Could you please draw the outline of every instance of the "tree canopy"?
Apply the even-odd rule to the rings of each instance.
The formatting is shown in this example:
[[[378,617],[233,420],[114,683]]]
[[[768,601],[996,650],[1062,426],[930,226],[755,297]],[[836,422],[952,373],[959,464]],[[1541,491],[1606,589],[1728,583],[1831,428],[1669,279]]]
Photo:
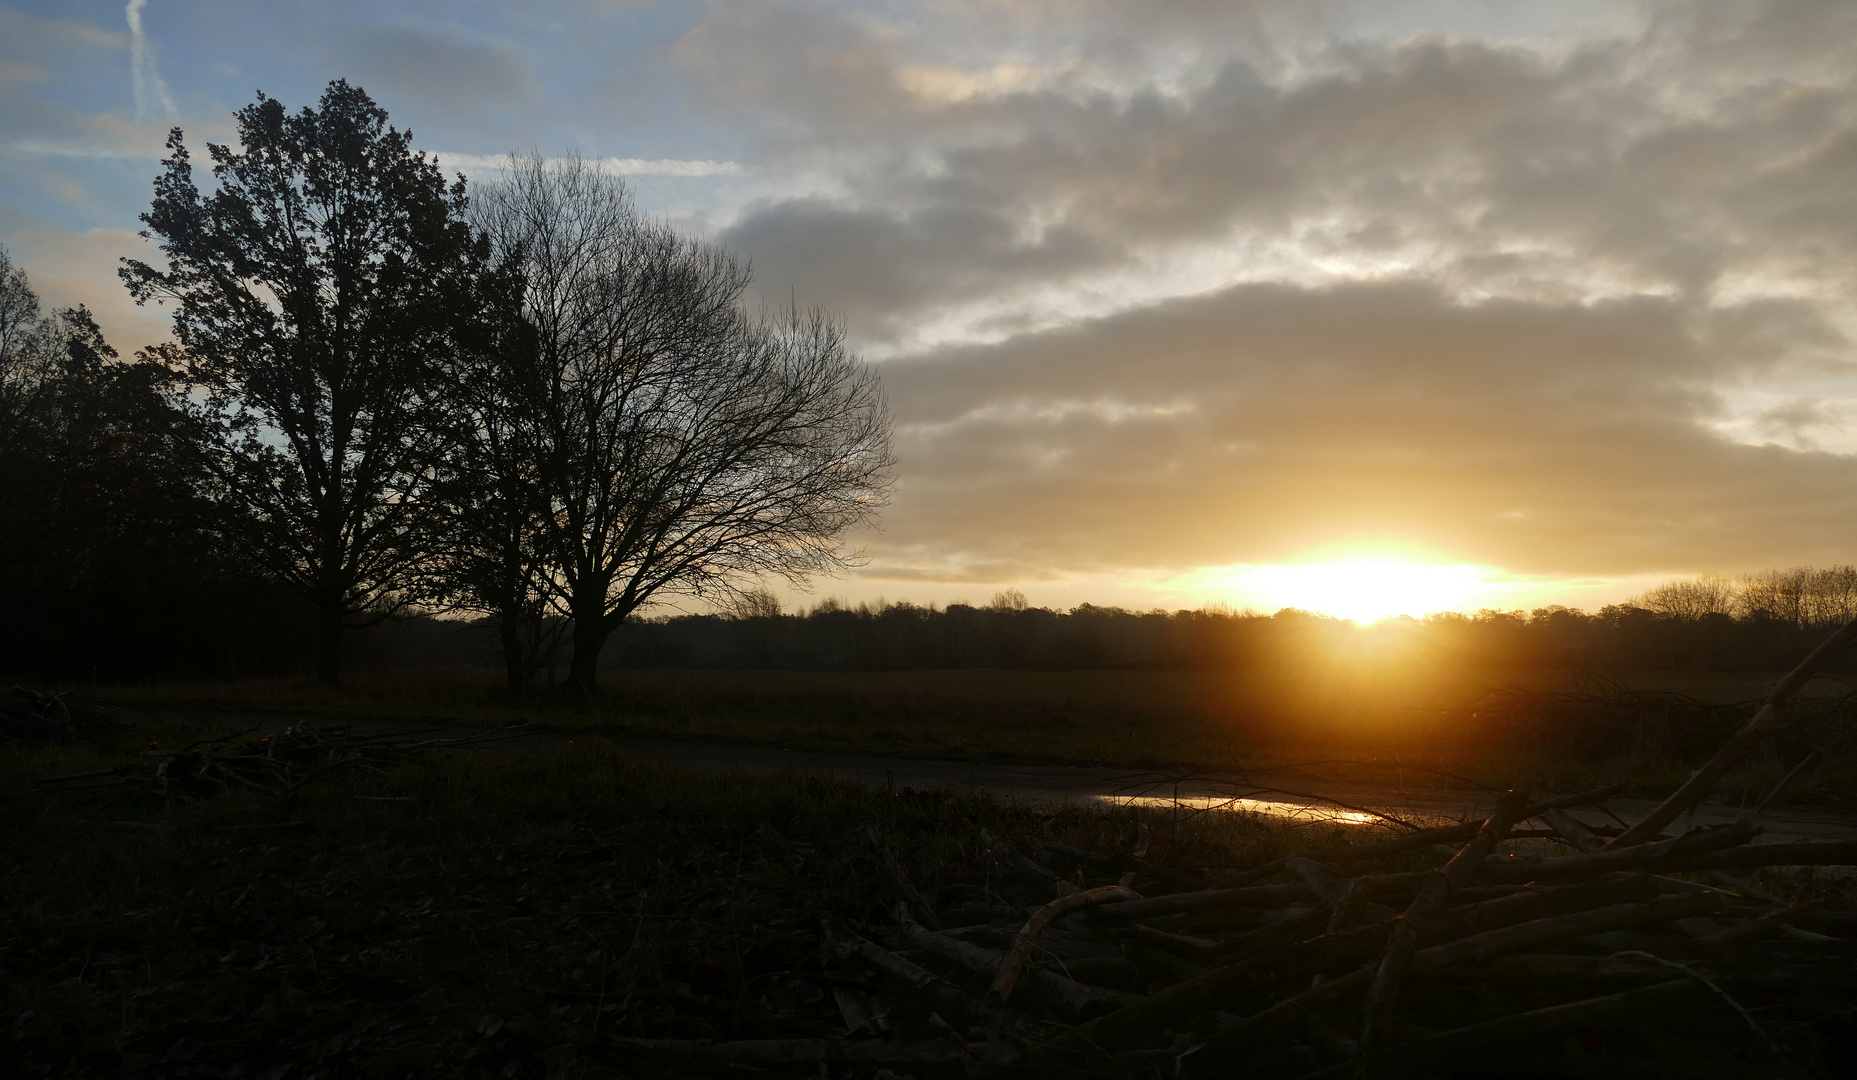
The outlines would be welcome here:
[[[342,631],[376,622],[401,608],[421,554],[410,540],[433,437],[423,409],[434,377],[469,307],[484,249],[466,222],[463,179],[450,182],[363,91],[337,79],[316,106],[293,114],[264,94],[236,115],[239,148],[209,143],[214,190],[202,194],[180,129],[173,130],[144,235],[159,239],[166,268],[127,259],[121,274],[137,301],[173,303],[176,345],[165,353],[201,396],[193,408],[203,432],[203,459],[221,515],[217,525],[234,547],[314,605],[319,618],[319,679],[337,681]]]

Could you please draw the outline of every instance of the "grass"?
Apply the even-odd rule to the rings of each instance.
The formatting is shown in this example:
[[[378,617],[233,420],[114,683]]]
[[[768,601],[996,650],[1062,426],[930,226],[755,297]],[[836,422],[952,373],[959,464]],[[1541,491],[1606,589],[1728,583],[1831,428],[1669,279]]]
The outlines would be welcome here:
[[[35,777],[99,767],[135,755],[135,744],[114,747],[11,747],[0,752],[5,844],[0,856],[0,964],[6,971],[0,1053],[16,1076],[467,1076],[614,1075],[624,1061],[614,1036],[757,1037],[776,997],[817,992],[786,977],[819,953],[821,922],[883,924],[895,895],[862,830],[877,824],[921,886],[986,894],[990,883],[975,844],[981,826],[1035,849],[1049,840],[1121,851],[1133,832],[1130,811],[1038,813],[977,797],[932,793],[902,797],[805,776],[714,776],[626,760],[599,747],[542,759],[487,752],[422,759],[382,774],[356,772],[276,801],[234,795],[192,808],[112,807],[130,825],[80,821],[78,807],[23,794]],[[1181,826],[1156,813],[1157,858],[1191,862],[1259,862],[1334,835],[1224,815],[1190,815]]]
[[[636,1076],[621,1037],[754,1038],[769,1034],[769,1015],[833,1008],[828,984],[806,977],[821,950],[821,924],[882,926],[896,895],[863,830],[877,825],[915,883],[946,898],[991,896],[996,882],[975,841],[984,827],[1031,851],[1052,840],[1108,852],[1128,849],[1138,819],[1153,829],[1152,861],[1186,867],[1245,867],[1336,841],[1343,830],[1236,816],[1078,808],[1043,813],[981,797],[940,792],[896,794],[799,775],[709,775],[623,758],[598,744],[547,757],[485,752],[421,758],[382,772],[348,772],[279,800],[238,795],[176,809],[152,799],[110,808],[117,822],[84,821],[81,806],[27,794],[33,779],[135,759],[143,739],[174,735],[147,729],[114,745],[0,747],[0,1024],[0,1055],[12,1076],[237,1076],[283,1080],[346,1076]],[[1759,883],[1792,899],[1849,902],[1834,882],[1768,870]]]
[[[478,669],[397,669],[358,673],[337,691],[301,681],[260,681],[101,690],[118,704],[186,718],[272,713],[384,721],[473,725],[533,722],[555,729],[636,738],[687,739],[932,759],[1193,769],[1257,767],[1296,761],[1347,758],[1377,763],[1351,779],[1385,782],[1388,764],[1467,775],[1491,786],[1523,785],[1556,790],[1623,780],[1633,795],[1659,795],[1674,788],[1739,720],[1734,709],[1718,709],[1701,720],[1685,719],[1655,748],[1574,746],[1565,736],[1580,724],[1604,731],[1646,720],[1636,715],[1472,717],[1479,697],[1491,688],[1673,691],[1707,703],[1744,701],[1761,694],[1776,676],[1742,673],[1637,672],[1619,680],[1595,680],[1566,672],[1488,671],[1419,677],[1367,664],[1317,678],[1258,672],[1113,670],[1071,671],[982,670],[889,672],[738,670],[608,672],[605,693],[596,704],[561,696],[511,703],[502,698],[495,673]],[[1818,756],[1785,784],[1781,804],[1857,808],[1857,760],[1847,719],[1840,713],[1739,769],[1723,788],[1728,801],[1759,803],[1810,749]],[[1819,680],[1808,691],[1822,707],[1850,689],[1839,680]]]

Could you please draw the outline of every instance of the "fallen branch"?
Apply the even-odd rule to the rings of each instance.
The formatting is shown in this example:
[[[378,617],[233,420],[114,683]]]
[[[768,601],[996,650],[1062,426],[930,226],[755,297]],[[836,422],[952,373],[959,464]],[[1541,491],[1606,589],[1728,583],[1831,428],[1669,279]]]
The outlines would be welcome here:
[[[1038,940],[1053,921],[1073,911],[1114,901],[1129,901],[1143,899],[1139,893],[1121,886],[1103,886],[1069,894],[1044,905],[1030,917],[1004,955],[991,990],[1002,1003],[1008,999]]]

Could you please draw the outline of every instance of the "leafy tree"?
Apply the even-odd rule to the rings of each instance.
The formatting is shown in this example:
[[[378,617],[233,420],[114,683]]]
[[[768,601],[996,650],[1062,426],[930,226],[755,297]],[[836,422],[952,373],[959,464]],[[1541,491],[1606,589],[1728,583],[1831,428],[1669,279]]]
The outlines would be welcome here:
[[[177,347],[167,353],[200,394],[206,455],[223,532],[246,556],[315,605],[318,619],[318,679],[338,682],[342,633],[383,620],[405,604],[419,555],[411,530],[431,455],[427,405],[438,359],[450,348],[484,251],[466,223],[464,181],[447,184],[440,171],[362,90],[339,80],[329,84],[317,107],[293,114],[264,94],[236,115],[239,148],[208,144],[215,190],[201,193],[179,128],[172,130],[144,236],[160,238],[166,269],[127,259],[121,274],[138,302],[173,301]]]
[[[508,445],[533,465],[545,506],[537,519],[552,566],[543,583],[554,606],[573,623],[569,682],[588,695],[595,694],[600,653],[612,631],[641,606],[671,594],[727,599],[751,581],[771,574],[797,581],[847,564],[840,542],[846,530],[870,520],[883,501],[891,459],[889,417],[875,375],[846,348],[840,326],[825,317],[792,312],[757,322],[741,310],[748,269],[730,255],[638,214],[622,182],[577,158],[553,163],[534,157],[515,160],[507,176],[479,191],[475,213],[498,253],[521,267],[521,317],[534,332],[521,348],[504,351],[490,374],[519,434]]]
[[[200,601],[203,575],[213,572],[214,554],[201,527],[193,424],[172,399],[174,372],[152,360],[120,361],[85,307],[44,316],[25,276],[0,250],[0,478],[0,607],[10,614],[0,632],[0,649],[20,671],[139,671],[158,654],[170,660],[172,631]]]

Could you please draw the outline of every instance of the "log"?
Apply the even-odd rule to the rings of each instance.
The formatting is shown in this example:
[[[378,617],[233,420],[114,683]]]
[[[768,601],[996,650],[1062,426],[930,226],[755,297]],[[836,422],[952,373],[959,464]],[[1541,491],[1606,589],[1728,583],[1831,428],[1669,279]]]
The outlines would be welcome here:
[[[837,943],[844,954],[859,956],[887,975],[900,981],[941,1009],[947,1009],[976,1020],[991,1024],[1017,1025],[1017,1019],[1002,1011],[994,1008],[926,970],[867,940],[854,935]]]
[[[1586,876],[1617,871],[1686,869],[1702,854],[1747,843],[1760,831],[1753,822],[1745,820],[1724,826],[1695,829],[1677,838],[1624,848],[1610,847],[1596,852],[1548,858],[1495,860],[1483,867],[1480,876],[1489,881],[1524,881]]]
[[[1411,970],[1421,974],[1464,963],[1487,961],[1496,956],[1542,944],[1650,922],[1718,912],[1723,904],[1718,894],[1698,894],[1627,904],[1533,921],[1470,936],[1452,942],[1417,950],[1412,957]],[[1300,994],[1278,1002],[1256,1014],[1232,1020],[1190,1052],[1220,1057],[1243,1048],[1258,1036],[1304,1018],[1370,986],[1377,966],[1367,966],[1321,983]]]
[[[1451,942],[1424,949],[1418,953],[1420,969],[1429,971],[1459,963],[1479,962],[1532,945],[1636,926],[1649,922],[1670,921],[1686,917],[1720,913],[1727,905],[1721,894],[1703,893],[1660,898],[1645,902],[1621,904],[1537,920],[1475,934]]]
[[[1421,935],[1421,942],[1432,944],[1510,925],[1626,903],[1651,901],[1659,895],[1658,883],[1647,875],[1634,875],[1629,877],[1563,886],[1538,887],[1508,896],[1446,910],[1440,913],[1431,929]]]
[[[717,1042],[669,1039],[623,1038],[615,1041],[620,1045],[643,1051],[692,1055],[727,1062],[774,1065],[808,1065],[822,1062],[879,1065],[924,1065],[1007,1064],[1019,1055],[1017,1048],[997,1043],[973,1043],[962,1046],[940,1040],[893,1041],[887,1040],[841,1041],[817,1039],[776,1039]]]
[[[1142,924],[1136,924],[1133,929],[1137,939],[1185,956],[1208,955],[1220,950],[1222,943],[1215,940],[1172,933]]]
[[[1331,869],[1321,863],[1307,858],[1293,857],[1284,861],[1284,869],[1302,879],[1321,901],[1332,905],[1339,896],[1342,886]]]
[[[1212,889],[1104,904],[1093,908],[1093,914],[1118,919],[1137,919],[1189,912],[1224,906],[1272,908],[1310,897],[1313,891],[1304,883],[1295,883],[1222,889]]]
[[[1670,978],[1672,967],[1637,955],[1582,956],[1557,954],[1520,954],[1495,958],[1485,970],[1489,977],[1530,981],[1565,979],[1590,983],[1621,982],[1648,983]],[[1848,961],[1838,960],[1814,964],[1788,963],[1756,959],[1718,959],[1691,965],[1701,967],[1706,976],[1726,986],[1756,987],[1790,994],[1809,991],[1851,992],[1852,974]]]
[[[1402,917],[1398,920],[1370,987],[1359,1043],[1361,1061],[1371,1063],[1391,1021],[1393,1009],[1423,932],[1427,930],[1449,892],[1468,883],[1530,803],[1527,793],[1517,790],[1506,793],[1476,836],[1442,868],[1427,879]]]
[[[991,991],[1002,1003],[1008,1000],[1020,974],[1029,961],[1039,938],[1054,921],[1073,911],[1117,901],[1139,901],[1141,894],[1120,886],[1101,886],[1060,897],[1043,906],[1030,917],[1004,955]]]
[[[1135,995],[1085,985],[1044,970],[1032,968],[1022,972],[1024,981],[1070,1016],[1079,1017],[1113,1011],[1134,999]],[[1002,952],[970,944],[924,928],[908,917],[906,906],[899,904],[898,916],[904,936],[915,945],[942,958],[984,974],[996,974],[1003,958]]]
[[[1552,828],[1577,849],[1582,852],[1593,852],[1603,847],[1605,842],[1582,823],[1560,808],[1551,808],[1540,815]]]
[[[1458,1055],[1469,1049],[1490,1042],[1634,1023],[1645,1010],[1668,1007],[1685,1001],[1711,996],[1705,986],[1693,978],[1678,978],[1635,989],[1514,1014],[1412,1040],[1391,1049],[1400,1060],[1429,1059]]]
[[[1628,827],[1607,846],[1615,848],[1628,847],[1653,837],[1709,794],[1730,768],[1755,749],[1782,717],[1786,706],[1830,659],[1857,639],[1857,620],[1852,620],[1832,634],[1768,693],[1753,717],[1738,731],[1687,781],[1642,819]]]
[[[1347,933],[1357,928],[1363,921],[1367,908],[1367,887],[1363,878],[1348,878],[1337,891],[1330,904],[1331,913],[1326,928],[1326,934],[1333,935]]]
[[[1800,866],[1857,865],[1857,842],[1817,842],[1754,844],[1715,851],[1686,859],[1666,869],[1688,871],[1701,871],[1770,866]]]

